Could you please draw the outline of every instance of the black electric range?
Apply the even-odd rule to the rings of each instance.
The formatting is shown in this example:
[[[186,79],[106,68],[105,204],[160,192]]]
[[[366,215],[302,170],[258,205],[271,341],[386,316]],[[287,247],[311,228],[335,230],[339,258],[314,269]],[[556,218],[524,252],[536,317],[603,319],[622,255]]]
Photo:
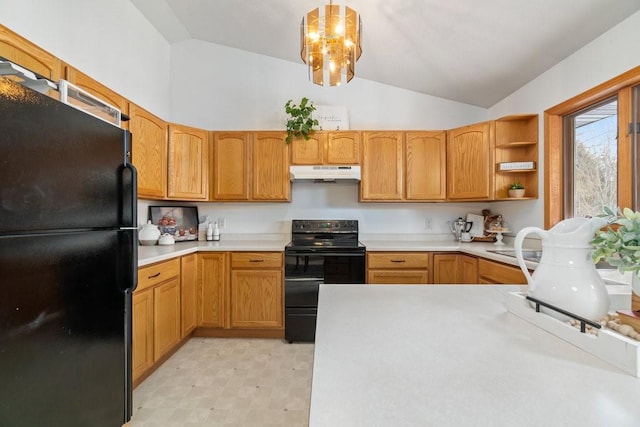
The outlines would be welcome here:
[[[358,220],[292,220],[292,240],[285,248],[285,339],[289,342],[313,342],[315,338],[315,331],[318,301],[318,292],[320,284],[365,284],[365,258],[366,248],[358,241]]]

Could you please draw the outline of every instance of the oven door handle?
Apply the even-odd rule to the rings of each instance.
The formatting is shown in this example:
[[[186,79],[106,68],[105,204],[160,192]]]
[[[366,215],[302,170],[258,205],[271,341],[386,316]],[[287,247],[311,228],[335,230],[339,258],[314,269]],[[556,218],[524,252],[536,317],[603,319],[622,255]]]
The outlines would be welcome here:
[[[285,278],[285,282],[315,282],[322,281],[325,279],[322,277],[312,277],[310,278]],[[318,284],[322,284],[324,283],[320,283]]]
[[[348,253],[342,252],[335,252],[315,250],[307,250],[305,251],[285,251],[285,256],[333,256],[342,257],[340,256],[349,257],[364,257],[366,252],[352,252]]]

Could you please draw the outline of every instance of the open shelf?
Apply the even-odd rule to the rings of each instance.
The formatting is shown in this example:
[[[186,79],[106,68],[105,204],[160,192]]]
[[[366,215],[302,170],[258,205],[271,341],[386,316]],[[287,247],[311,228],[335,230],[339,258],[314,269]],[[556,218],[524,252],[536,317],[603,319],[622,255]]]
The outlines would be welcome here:
[[[530,200],[538,198],[538,132],[538,114],[524,114],[503,117],[495,121],[495,142],[496,146],[495,157],[496,166],[495,171],[495,200]],[[531,169],[521,169],[499,170],[500,163],[508,163],[510,162],[534,162],[535,167]],[[520,182],[524,187],[526,191],[524,198],[508,198],[508,188],[516,181]]]

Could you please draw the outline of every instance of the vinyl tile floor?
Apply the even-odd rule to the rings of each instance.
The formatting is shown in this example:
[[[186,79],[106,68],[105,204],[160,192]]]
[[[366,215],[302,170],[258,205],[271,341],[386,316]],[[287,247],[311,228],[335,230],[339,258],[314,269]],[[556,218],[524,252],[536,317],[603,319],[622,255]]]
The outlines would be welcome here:
[[[300,343],[289,344],[282,340],[272,339],[211,338],[192,338],[148,378],[133,391],[133,416],[129,427],[150,427],[271,426],[308,426],[308,421],[314,344]]]

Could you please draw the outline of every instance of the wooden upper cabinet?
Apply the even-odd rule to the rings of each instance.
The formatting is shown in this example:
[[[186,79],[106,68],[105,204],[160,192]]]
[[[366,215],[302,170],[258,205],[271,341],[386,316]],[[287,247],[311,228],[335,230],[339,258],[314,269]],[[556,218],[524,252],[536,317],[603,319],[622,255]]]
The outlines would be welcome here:
[[[290,201],[289,146],[283,141],[287,133],[274,131],[272,132],[257,132],[253,133],[252,149],[252,200],[278,201]]]
[[[405,136],[406,186],[406,200],[444,200],[446,196],[446,134],[443,130],[434,132],[407,132]]]
[[[448,131],[447,140],[447,199],[466,200],[493,199],[494,167],[494,153],[493,122],[484,122]]]
[[[86,91],[107,103],[119,109],[124,114],[128,115],[128,100],[114,91],[93,79],[87,75],[68,65],[65,68],[65,79],[74,85]],[[121,127],[128,128],[128,122],[123,121]]]
[[[129,109],[130,119],[129,128],[132,134],[132,161],[138,172],[138,197],[142,198],[161,199],[166,198],[167,184],[167,123],[133,103],[129,103]]]
[[[403,196],[403,132],[362,132],[362,174],[360,190],[360,200],[365,201],[372,201],[401,200]]]
[[[322,165],[324,162],[327,137],[326,133],[322,132],[315,132],[308,141],[302,138],[294,139],[291,144],[291,164],[296,165]]]
[[[210,136],[212,147],[211,176],[210,184],[211,200],[215,201],[234,200],[249,200],[250,194],[249,189],[250,179],[249,175],[250,165],[250,135],[246,132],[211,132]]]
[[[208,132],[204,130],[176,124],[169,124],[168,158],[168,197],[181,200],[206,200],[208,196],[208,160],[209,154]]]
[[[334,132],[328,132],[327,137],[327,148],[326,163],[336,165],[355,165],[360,164],[360,132],[354,131],[338,131]]]
[[[56,57],[3,26],[0,24],[0,55],[10,61],[27,69],[45,77],[57,83],[62,75],[62,62]],[[51,89],[49,95],[54,98],[59,99],[57,91]]]
[[[296,165],[355,165],[360,164],[360,132],[356,131],[339,131],[327,132],[319,131],[311,135],[309,140],[299,139],[294,140],[291,144],[291,164]]]

